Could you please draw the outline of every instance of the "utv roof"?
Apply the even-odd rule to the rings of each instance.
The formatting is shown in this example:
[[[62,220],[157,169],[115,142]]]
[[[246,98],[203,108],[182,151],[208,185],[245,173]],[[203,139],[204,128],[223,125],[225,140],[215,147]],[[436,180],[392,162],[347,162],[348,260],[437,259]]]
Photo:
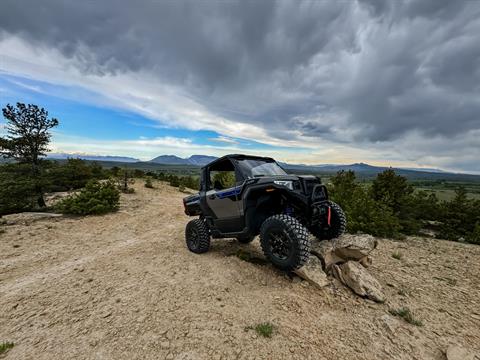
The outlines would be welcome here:
[[[276,160],[272,159],[274,158],[249,155],[241,154],[230,154],[223,156],[213,161],[202,167],[202,169],[208,167],[225,160],[226,159],[231,159],[242,160],[246,159],[259,160],[263,160],[271,162],[273,162]]]

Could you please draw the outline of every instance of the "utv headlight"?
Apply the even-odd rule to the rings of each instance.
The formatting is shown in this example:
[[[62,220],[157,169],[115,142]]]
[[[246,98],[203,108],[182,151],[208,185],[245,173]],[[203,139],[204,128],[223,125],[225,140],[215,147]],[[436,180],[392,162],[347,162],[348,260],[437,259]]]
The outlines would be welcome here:
[[[291,181],[280,180],[276,180],[275,179],[274,184],[284,186],[290,189],[291,190],[293,190],[293,182]]]

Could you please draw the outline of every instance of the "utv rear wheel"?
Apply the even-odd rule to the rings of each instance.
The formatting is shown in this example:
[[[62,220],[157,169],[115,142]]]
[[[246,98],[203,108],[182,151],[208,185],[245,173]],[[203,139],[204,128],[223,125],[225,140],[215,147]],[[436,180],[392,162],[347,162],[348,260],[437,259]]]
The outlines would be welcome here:
[[[345,214],[340,206],[332,201],[328,201],[326,205],[330,208],[330,225],[324,224],[318,225],[311,229],[313,234],[317,239],[322,240],[329,240],[341,236],[346,230],[347,222]]]
[[[204,221],[200,219],[195,219],[188,222],[185,233],[186,243],[189,250],[193,252],[198,254],[208,252],[210,245],[210,235],[207,227]]]
[[[241,236],[237,237],[237,239],[240,243],[245,244],[247,244],[251,242],[255,239],[255,236],[250,235],[248,236]]]
[[[292,271],[299,268],[305,264],[308,260],[310,252],[310,243],[308,230],[296,219],[290,216],[281,214],[272,216],[266,219],[263,223],[260,230],[260,239],[262,250],[269,261],[282,270],[288,271]]]

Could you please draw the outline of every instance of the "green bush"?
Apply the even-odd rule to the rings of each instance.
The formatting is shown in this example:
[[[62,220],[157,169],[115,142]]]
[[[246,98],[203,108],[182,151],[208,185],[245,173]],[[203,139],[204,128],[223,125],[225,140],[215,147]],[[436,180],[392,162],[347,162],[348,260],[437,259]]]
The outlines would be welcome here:
[[[98,163],[89,163],[82,159],[70,158],[65,162],[51,161],[45,162],[45,171],[46,191],[50,192],[65,191],[83,188],[87,182],[93,179],[99,180],[106,178],[106,173]]]
[[[378,203],[383,205],[389,209],[398,221],[399,227],[399,231],[404,234],[409,235],[417,234],[421,228],[421,220],[424,214],[418,213],[414,210],[419,206],[418,200],[414,196],[414,190],[412,186],[404,176],[397,175],[393,169],[388,169],[379,174],[373,182],[370,190],[372,198]]]
[[[3,342],[1,343],[0,344],[0,354],[4,354],[14,347],[14,343],[12,342]]]
[[[62,213],[79,215],[102,214],[118,210],[119,205],[120,193],[114,183],[110,181],[103,183],[96,181],[90,181],[79,194],[69,197],[57,204],[56,209]]]
[[[370,195],[369,191],[356,182],[356,178],[353,171],[341,171],[331,179],[330,193],[332,200],[339,204],[347,215],[347,230],[351,233],[355,233],[360,232],[382,237],[398,237],[400,226],[398,220],[393,214],[390,208],[383,204],[374,200]]]
[[[212,183],[213,184],[218,184],[221,186],[220,189],[226,189],[234,187],[236,183],[235,173],[232,171],[220,171],[213,174]]]
[[[27,164],[5,164],[0,166],[0,215],[18,212],[33,210],[36,206],[38,195],[37,190],[39,179],[31,176],[31,166]]]
[[[480,233],[480,229],[478,229],[478,224],[480,224],[480,200],[469,200],[466,195],[466,191],[462,186],[456,190],[455,198],[448,202],[443,203],[440,209],[439,221],[441,222],[439,237],[446,239],[457,241],[462,238],[471,243],[479,243],[478,238]]]
[[[415,317],[414,313],[407,307],[400,307],[402,308],[394,309],[390,309],[389,311],[391,315],[403,318],[405,321],[413,325],[418,326],[423,326],[423,322]]]
[[[466,240],[468,242],[474,244],[480,245],[480,222],[477,222],[472,232],[467,235]]]
[[[145,187],[148,188],[153,188],[153,186],[152,179],[149,177],[147,177],[145,181]]]

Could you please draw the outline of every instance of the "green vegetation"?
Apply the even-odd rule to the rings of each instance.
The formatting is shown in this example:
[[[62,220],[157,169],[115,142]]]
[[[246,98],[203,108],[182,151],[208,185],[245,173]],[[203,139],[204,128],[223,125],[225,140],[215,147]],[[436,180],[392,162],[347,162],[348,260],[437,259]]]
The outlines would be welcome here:
[[[26,105],[22,103],[17,103],[15,107],[9,104],[2,109],[3,115],[7,122],[6,126],[7,134],[5,137],[0,137],[0,156],[8,159],[12,159],[20,165],[26,182],[25,186],[28,192],[27,196],[30,202],[34,198],[38,207],[43,208],[46,206],[43,196],[45,191],[44,189],[42,175],[43,170],[42,163],[42,158],[48,150],[48,146],[51,136],[49,130],[57,126],[59,122],[54,118],[48,119],[48,112],[44,109],[32,104]],[[6,208],[13,206],[25,207],[27,203],[18,198]]]
[[[402,254],[398,252],[394,252],[393,254],[392,252],[392,257],[395,259],[400,260],[404,257],[403,256]]]
[[[115,184],[111,181],[101,183],[97,181],[89,181],[79,194],[66,198],[56,205],[56,209],[62,213],[79,215],[102,214],[118,210],[120,194]]]
[[[400,317],[404,319],[407,322],[413,325],[418,326],[423,326],[423,324],[421,320],[415,318],[415,317],[412,311],[407,307],[401,307],[403,308],[395,309],[390,309],[388,312],[394,316]]]
[[[21,163],[16,163],[4,164],[0,166],[0,215],[23,211],[40,210],[45,209],[38,206],[38,193],[35,189],[42,188],[42,198],[44,193],[75,190],[84,187],[88,181],[104,179],[110,176],[108,172],[95,163],[88,163],[82,160],[76,159],[70,159],[61,163],[54,161],[43,160],[41,164],[41,172],[35,177],[32,176],[30,165]]]
[[[403,288],[400,288],[397,293],[398,295],[403,296],[407,296],[408,294],[407,290]]]
[[[343,208],[347,215],[349,232],[355,233],[359,231],[377,236],[396,237],[419,234],[421,229],[426,227],[434,230],[439,238],[457,241],[465,241],[476,244],[480,244],[480,201],[468,197],[466,189],[462,187],[456,188],[454,198],[449,201],[440,201],[433,192],[416,191],[406,178],[396,174],[391,168],[381,173],[370,183],[357,182],[354,171],[342,171],[330,178],[329,190],[333,200]]]
[[[5,353],[9,350],[14,347],[14,343],[12,342],[4,342],[0,343],[0,355]]]
[[[145,181],[144,187],[145,186],[147,188],[153,188],[153,186],[152,179],[149,177],[147,177]]]
[[[251,329],[255,330],[258,335],[264,337],[269,338],[272,336],[274,327],[273,324],[272,324],[268,322],[264,322],[266,323],[261,323],[254,326],[249,326],[244,329],[247,330],[251,330]]]
[[[355,173],[351,171],[346,172],[342,171],[335,176],[331,178],[330,194],[333,200],[341,206],[347,215],[348,223],[348,231],[352,233],[361,232],[384,237],[397,237],[399,233],[400,225],[392,210],[385,203],[375,200],[371,193],[371,191],[360,184],[356,180]]]
[[[212,184],[213,182],[215,188],[220,190],[222,189],[226,189],[234,187],[236,183],[235,174],[233,171],[220,171],[216,172],[212,172]]]

